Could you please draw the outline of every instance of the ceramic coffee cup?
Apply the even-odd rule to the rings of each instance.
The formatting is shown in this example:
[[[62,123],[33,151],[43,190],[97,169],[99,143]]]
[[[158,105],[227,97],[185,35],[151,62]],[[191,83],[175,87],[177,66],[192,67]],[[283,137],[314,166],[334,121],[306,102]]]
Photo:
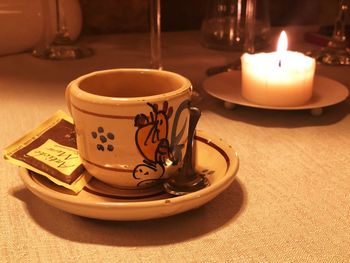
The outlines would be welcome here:
[[[149,187],[171,175],[180,168],[186,147],[189,117],[189,108],[192,86],[189,80],[182,76],[172,72],[144,69],[114,69],[94,72],[80,77],[70,83],[66,90],[66,98],[69,110],[74,120],[77,138],[77,147],[84,166],[91,175],[104,182],[119,188],[128,189],[136,189]]]

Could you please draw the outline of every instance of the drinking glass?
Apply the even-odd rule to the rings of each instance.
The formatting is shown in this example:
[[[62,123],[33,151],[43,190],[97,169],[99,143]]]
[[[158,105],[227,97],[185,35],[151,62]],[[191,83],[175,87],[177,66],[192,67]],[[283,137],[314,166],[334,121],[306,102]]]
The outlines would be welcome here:
[[[235,42],[231,41],[227,42],[222,42],[218,45],[219,42],[207,42],[209,47],[220,48],[225,43],[225,49],[241,50],[244,53],[255,53],[255,48],[262,48],[257,41],[256,35],[261,33],[256,26],[257,21],[256,16],[257,0],[245,0],[245,4],[244,23],[241,30],[241,38]],[[226,71],[237,70],[241,70],[241,61],[240,56],[235,58],[227,64],[216,66],[211,67],[207,69],[206,74],[210,76],[221,73]],[[210,43],[214,44],[212,47]],[[242,5],[241,1],[239,5]]]
[[[345,31],[346,17],[348,13],[349,5],[350,0],[339,0],[339,6],[338,15],[336,19],[334,27],[332,36],[326,47],[318,50],[307,52],[307,54],[315,58],[319,62],[323,64],[330,65],[340,66],[341,65],[350,65],[350,51],[347,45],[347,41]]]
[[[50,0],[41,0],[43,18],[44,22],[42,35],[40,40],[38,44],[34,49],[32,53],[33,56],[38,58],[56,60],[75,59],[79,59],[91,56],[93,55],[93,50],[85,46],[76,44],[72,39],[69,33],[66,22],[65,12],[63,6],[65,0],[55,0],[56,31],[53,40],[50,39],[50,6],[49,4]]]
[[[254,46],[258,49],[264,48],[267,44],[268,37],[270,29],[270,20],[268,10],[269,0],[209,0],[207,6],[205,18],[203,20],[201,29],[203,45],[207,47],[216,49],[240,51],[244,50],[246,38],[247,37],[253,38]]]
[[[161,7],[160,0],[150,0],[150,38],[151,60],[151,68],[156,69],[162,70],[163,66],[162,67],[161,50]]]

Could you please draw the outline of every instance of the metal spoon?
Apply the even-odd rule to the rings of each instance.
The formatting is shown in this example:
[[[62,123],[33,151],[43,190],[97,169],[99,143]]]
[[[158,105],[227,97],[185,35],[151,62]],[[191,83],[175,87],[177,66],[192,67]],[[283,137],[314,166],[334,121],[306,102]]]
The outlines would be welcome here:
[[[199,119],[201,115],[201,111],[195,107],[190,107],[190,114],[189,131],[186,152],[184,159],[183,165],[178,174],[171,177],[163,184],[165,191],[173,195],[184,195],[201,189],[209,185],[208,179],[201,175],[195,172],[193,165],[193,157],[192,153],[193,147],[193,141],[195,133],[195,129]]]
[[[206,72],[207,76],[210,76],[215,75],[220,73],[229,71],[234,70],[241,70],[241,62],[240,58],[232,62],[228,63],[224,65],[219,66],[215,66],[208,68]]]

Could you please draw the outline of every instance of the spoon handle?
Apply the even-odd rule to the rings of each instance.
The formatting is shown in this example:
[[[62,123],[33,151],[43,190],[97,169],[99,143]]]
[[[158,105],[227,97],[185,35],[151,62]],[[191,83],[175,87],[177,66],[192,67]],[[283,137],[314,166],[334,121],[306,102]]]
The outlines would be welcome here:
[[[190,117],[187,143],[185,156],[184,156],[182,169],[180,167],[179,173],[171,177],[163,184],[165,191],[173,195],[178,196],[190,193],[201,189],[206,187],[210,185],[209,180],[205,178],[205,177],[195,173],[195,169],[193,163],[193,142],[195,133],[195,129],[197,125],[199,119],[201,115],[201,111],[197,108],[193,107],[190,107]]]
[[[191,107],[190,110],[190,118],[188,136],[186,151],[184,158],[183,169],[182,175],[186,176],[190,176],[194,174],[193,161],[193,153],[192,155],[193,147],[193,142],[195,133],[195,129],[199,120],[201,115],[201,111],[197,108],[195,107]]]

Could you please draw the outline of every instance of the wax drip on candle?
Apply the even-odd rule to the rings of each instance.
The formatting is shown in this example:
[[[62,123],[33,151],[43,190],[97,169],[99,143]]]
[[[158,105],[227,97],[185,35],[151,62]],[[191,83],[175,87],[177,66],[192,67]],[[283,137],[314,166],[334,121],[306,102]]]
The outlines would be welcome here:
[[[277,46],[277,53],[279,57],[278,66],[280,67],[282,66],[282,62],[283,54],[285,54],[287,50],[288,46],[288,41],[287,36],[285,31],[283,30],[280,35]]]

